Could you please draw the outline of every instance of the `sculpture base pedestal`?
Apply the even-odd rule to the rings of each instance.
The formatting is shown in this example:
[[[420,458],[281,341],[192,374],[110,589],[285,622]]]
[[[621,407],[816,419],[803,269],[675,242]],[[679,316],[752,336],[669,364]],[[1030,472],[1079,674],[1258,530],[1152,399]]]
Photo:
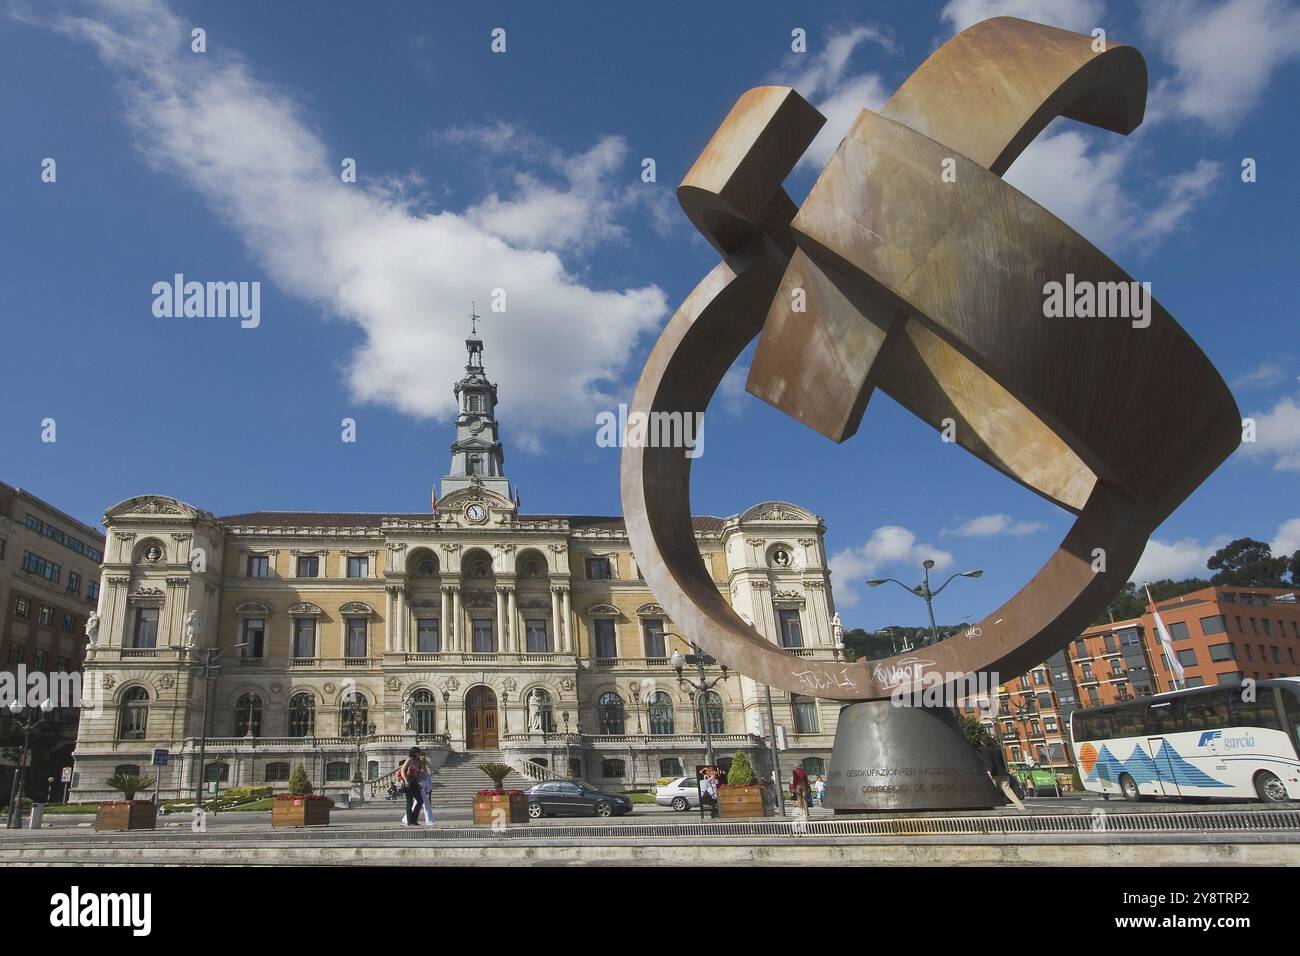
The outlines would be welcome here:
[[[839,813],[991,809],[1001,802],[976,750],[968,743],[950,709],[896,706],[891,700],[852,703],[841,711],[827,778],[825,806]]]

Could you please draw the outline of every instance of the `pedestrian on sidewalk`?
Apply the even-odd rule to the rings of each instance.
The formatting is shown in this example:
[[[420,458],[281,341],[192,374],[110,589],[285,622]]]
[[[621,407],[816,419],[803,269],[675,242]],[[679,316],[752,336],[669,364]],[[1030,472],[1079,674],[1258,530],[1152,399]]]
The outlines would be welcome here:
[[[807,774],[802,766],[795,766],[790,785],[790,793],[797,806],[806,809],[811,803],[811,790]]]
[[[819,775],[813,783],[812,787],[815,794],[818,805],[824,804],[824,797],[826,788],[826,784],[823,778]]]
[[[418,825],[420,812],[422,805],[422,796],[419,779],[420,763],[422,752],[419,747],[412,747],[407,757],[398,769],[398,775],[402,784],[406,800],[406,810],[401,822],[402,826]]]
[[[426,825],[433,825],[434,819],[431,801],[432,778],[430,765],[427,754],[421,751],[419,766],[419,785],[425,820]]]

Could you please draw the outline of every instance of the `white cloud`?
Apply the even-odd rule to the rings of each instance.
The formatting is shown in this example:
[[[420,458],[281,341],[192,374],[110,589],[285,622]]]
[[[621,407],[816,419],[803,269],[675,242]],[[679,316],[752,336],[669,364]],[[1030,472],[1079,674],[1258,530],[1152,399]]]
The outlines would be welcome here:
[[[882,526],[875,529],[862,547],[841,549],[830,557],[829,566],[832,572],[837,607],[852,607],[859,603],[860,595],[856,589],[865,577],[877,575],[880,571],[895,567],[905,568],[907,572],[918,572],[923,561],[929,559],[935,561],[935,570],[939,572],[953,563],[953,555],[949,552],[925,543],[918,543],[914,532],[900,526]]]
[[[1300,406],[1292,396],[1280,400],[1268,411],[1250,413],[1247,417],[1254,419],[1256,441],[1244,442],[1239,446],[1238,453],[1246,458],[1271,462],[1275,471],[1300,471]]]
[[[749,367],[745,365],[736,365],[727,371],[722,379],[716,394],[724,411],[734,415],[742,414],[747,404],[752,398],[745,389],[749,373]]]
[[[1011,16],[1088,34],[1094,27],[1103,26],[1104,3],[1099,0],[951,0],[941,11],[940,17],[949,24],[955,33],[983,20],[998,16]]]
[[[1153,185],[1135,176],[1137,145],[1130,141],[1103,141],[1103,135],[1065,126],[1066,121],[1059,120],[1025,150],[1005,174],[1006,181],[1055,214],[1092,243],[1104,249],[1138,245],[1146,251],[1175,230],[1207,194],[1221,169],[1220,164],[1201,159],[1190,170],[1158,179]]]
[[[129,4],[102,0],[87,17],[56,16],[49,23],[61,34],[89,41],[122,90],[124,112],[147,161],[193,188],[239,237],[260,268],[284,290],[358,326],[364,337],[345,367],[352,397],[418,416],[448,416],[455,410],[449,384],[463,373],[466,314],[471,298],[483,305],[496,287],[507,290],[507,313],[488,313],[483,326],[489,372],[504,383],[502,406],[514,440],[527,445],[541,429],[592,429],[592,408],[610,407],[623,388],[627,361],[641,336],[654,331],[668,310],[659,287],[601,290],[583,282],[559,252],[577,255],[587,240],[617,238],[620,200],[611,181],[627,149],[618,137],[603,137],[590,149],[570,156],[552,152],[547,169],[562,181],[548,186],[538,177],[516,179],[512,196],[493,195],[465,213],[426,211],[361,169],[361,184],[341,183],[338,162],[350,150],[323,141],[292,96],[271,86],[228,49],[193,57],[188,52],[190,23],[174,15],[162,0]],[[540,146],[503,126],[501,141]],[[142,277],[142,290],[174,270],[163,261],[158,276]]]
[[[1277,69],[1300,56],[1300,9],[1285,0],[1234,0],[1207,2],[1200,0],[1154,0],[1143,6],[1142,25],[1153,49],[1174,68],[1174,75],[1159,82],[1154,92],[1161,116],[1174,115],[1200,120],[1221,133],[1231,130],[1258,103]]]
[[[1016,521],[1009,515],[1000,513],[975,517],[951,529],[944,528],[941,534],[957,537],[987,537],[1000,535],[1025,536],[1042,530],[1046,527],[1042,522]]]
[[[850,60],[858,49],[867,44],[873,44],[887,53],[896,49],[891,35],[875,27],[861,25],[832,35],[819,52],[812,54],[792,54],[773,82],[792,87],[827,117],[827,122],[799,162],[820,169],[829,160],[863,108],[879,111],[889,95],[879,72],[850,72]]]
[[[1300,517],[1285,521],[1279,528],[1273,542],[1271,544],[1271,549],[1274,556],[1290,556],[1300,549]]]
[[[1241,390],[1258,387],[1265,388],[1278,384],[1286,378],[1287,374],[1282,365],[1274,361],[1265,361],[1250,371],[1239,376],[1230,383],[1233,390]]]
[[[1168,579],[1177,580],[1192,577],[1209,577],[1206,560],[1231,540],[1226,536],[1219,536],[1206,545],[1192,538],[1185,538],[1172,542],[1164,542],[1153,538],[1149,540],[1130,580],[1139,584]]]

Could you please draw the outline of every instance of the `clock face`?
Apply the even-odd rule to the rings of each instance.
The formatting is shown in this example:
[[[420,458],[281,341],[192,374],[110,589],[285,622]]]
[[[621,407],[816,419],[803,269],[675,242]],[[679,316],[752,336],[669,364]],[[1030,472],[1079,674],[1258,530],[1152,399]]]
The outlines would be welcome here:
[[[486,509],[480,504],[472,504],[467,507],[465,512],[466,516],[470,521],[477,522],[483,521],[486,517]]]

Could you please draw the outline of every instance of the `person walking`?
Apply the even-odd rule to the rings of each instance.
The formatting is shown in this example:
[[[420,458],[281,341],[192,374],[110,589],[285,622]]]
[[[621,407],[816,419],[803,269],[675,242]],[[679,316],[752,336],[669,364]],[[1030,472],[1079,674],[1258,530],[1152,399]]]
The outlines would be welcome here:
[[[402,826],[418,825],[422,799],[419,777],[420,763],[422,752],[419,747],[413,747],[399,768],[398,775],[401,780],[406,800],[406,810],[401,822]]]
[[[419,766],[419,775],[418,779],[425,821],[426,825],[432,825],[434,821],[431,799],[432,777],[428,756],[421,751]]]
[[[793,771],[790,787],[791,797],[796,801],[796,805],[806,809],[810,803],[811,793],[808,777],[802,766],[796,766]]]
[[[815,794],[818,805],[824,804],[826,784],[823,778],[819,775],[813,783],[812,787]]]
[[[986,735],[981,742],[980,756],[991,781],[1018,810],[1024,812],[1026,808],[1015,792],[1000,744],[995,738]]]

